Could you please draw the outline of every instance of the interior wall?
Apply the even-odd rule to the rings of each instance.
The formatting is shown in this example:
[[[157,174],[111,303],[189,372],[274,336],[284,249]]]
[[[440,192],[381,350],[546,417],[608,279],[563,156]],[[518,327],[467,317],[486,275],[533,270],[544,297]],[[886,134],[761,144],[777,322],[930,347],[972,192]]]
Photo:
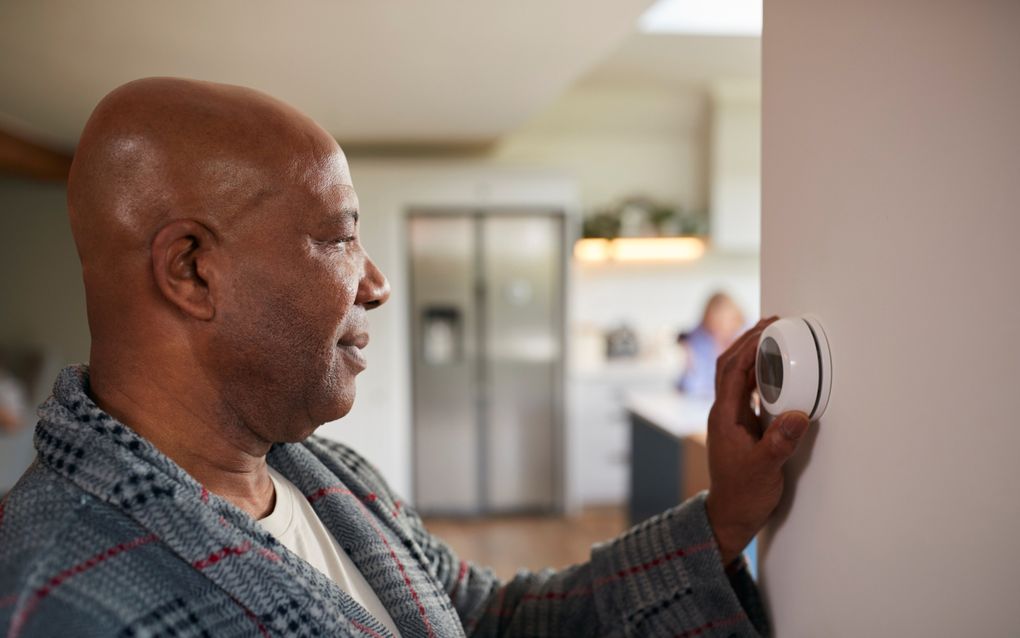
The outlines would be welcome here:
[[[66,205],[66,189],[62,183],[50,183],[11,178],[0,178],[0,325],[0,343],[14,343],[43,346],[62,362],[87,361],[90,341],[85,316],[85,303],[79,263],[70,230]]]
[[[756,318],[760,304],[759,283],[759,259],[757,255],[721,255],[709,253],[702,259],[689,263],[574,264],[573,273],[572,317],[575,324],[602,329],[611,329],[625,323],[646,339],[664,335],[674,344],[678,331],[693,329],[701,320],[705,304],[710,295],[719,290],[729,292],[749,321]]]
[[[713,244],[735,251],[758,253],[760,248],[761,152],[761,110],[760,81],[718,82],[713,88],[711,163],[711,229]]]
[[[79,264],[66,213],[66,190],[62,184],[0,177],[0,347],[36,349],[44,355],[43,366],[37,386],[30,389],[28,418],[33,418],[35,406],[49,394],[55,374],[62,366],[88,360],[89,338],[85,316],[84,291],[81,281]],[[33,427],[27,427],[12,435],[0,436],[0,493],[10,488],[34,458]]]
[[[581,206],[586,210],[615,203],[622,196],[644,195],[675,203],[689,210],[705,211],[708,204],[708,162],[709,104],[706,90],[658,86],[632,86],[592,82],[576,85],[517,130],[501,139],[485,160],[500,164],[552,167],[577,181]]]
[[[767,314],[817,313],[828,334],[834,369],[829,409],[790,466],[787,497],[760,548],[762,581],[778,636],[1017,636],[1020,625],[1015,609],[1020,515],[1016,385],[1020,375],[1019,214],[1020,143],[1019,3],[988,0],[902,1],[771,0],[765,3],[763,98],[763,310]]]

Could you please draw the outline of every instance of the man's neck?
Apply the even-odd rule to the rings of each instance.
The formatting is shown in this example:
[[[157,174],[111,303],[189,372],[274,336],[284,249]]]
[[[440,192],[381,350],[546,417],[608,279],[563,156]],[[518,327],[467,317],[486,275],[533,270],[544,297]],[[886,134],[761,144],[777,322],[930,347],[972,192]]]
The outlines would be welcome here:
[[[230,410],[210,384],[192,376],[186,381],[165,373],[158,379],[118,367],[111,370],[99,360],[90,363],[90,394],[98,406],[113,417],[128,425],[179,465],[206,488],[258,519],[273,512],[275,496],[265,458],[272,444],[259,436]]]

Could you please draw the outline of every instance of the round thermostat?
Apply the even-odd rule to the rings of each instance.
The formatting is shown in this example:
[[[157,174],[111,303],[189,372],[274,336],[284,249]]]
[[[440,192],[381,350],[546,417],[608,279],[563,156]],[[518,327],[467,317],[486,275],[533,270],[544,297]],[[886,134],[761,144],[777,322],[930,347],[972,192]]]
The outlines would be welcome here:
[[[826,409],[831,387],[831,358],[827,338],[819,320],[813,316],[780,319],[766,327],[759,339],[756,364],[756,377],[762,405],[766,412],[774,416],[793,410],[807,414],[811,420],[818,420]]]

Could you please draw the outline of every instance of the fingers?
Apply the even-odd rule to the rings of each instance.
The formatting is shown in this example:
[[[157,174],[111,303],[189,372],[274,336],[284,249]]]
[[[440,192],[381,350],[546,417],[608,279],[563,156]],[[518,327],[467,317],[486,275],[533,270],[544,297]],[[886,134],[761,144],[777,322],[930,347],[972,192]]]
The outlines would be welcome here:
[[[716,380],[716,399],[735,406],[747,402],[749,395],[755,384],[753,373],[758,341],[763,330],[770,324],[777,320],[777,317],[769,317],[762,320],[738,339],[717,361]],[[733,415],[739,413],[735,408]]]
[[[794,453],[810,425],[808,416],[802,412],[785,412],[773,421],[756,445],[752,454],[756,466],[755,470],[766,473],[778,471],[783,465]]]
[[[738,424],[746,428],[753,436],[755,441],[761,438],[762,432],[761,420],[756,410],[756,405],[753,385],[753,380],[747,395],[749,400],[741,404],[742,407],[738,416]]]
[[[773,316],[761,319],[757,324],[742,335],[720,356],[720,359],[728,359],[742,348],[747,341],[752,340],[756,342],[761,332],[768,325],[779,318]]]

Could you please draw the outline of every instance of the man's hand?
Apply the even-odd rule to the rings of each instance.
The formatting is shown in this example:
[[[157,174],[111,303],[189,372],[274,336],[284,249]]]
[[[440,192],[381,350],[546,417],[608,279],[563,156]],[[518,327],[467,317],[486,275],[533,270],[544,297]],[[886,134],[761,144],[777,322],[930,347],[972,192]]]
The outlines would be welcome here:
[[[808,416],[800,412],[787,412],[776,418],[763,434],[758,418],[751,409],[751,395],[756,385],[754,365],[759,337],[765,327],[777,319],[773,317],[761,321],[736,341],[719,359],[717,364],[715,401],[709,416],[708,431],[708,448],[711,485],[706,504],[707,512],[724,564],[730,565],[764,525],[777,505],[782,494],[784,482],[782,466],[793,453],[809,425]]]

